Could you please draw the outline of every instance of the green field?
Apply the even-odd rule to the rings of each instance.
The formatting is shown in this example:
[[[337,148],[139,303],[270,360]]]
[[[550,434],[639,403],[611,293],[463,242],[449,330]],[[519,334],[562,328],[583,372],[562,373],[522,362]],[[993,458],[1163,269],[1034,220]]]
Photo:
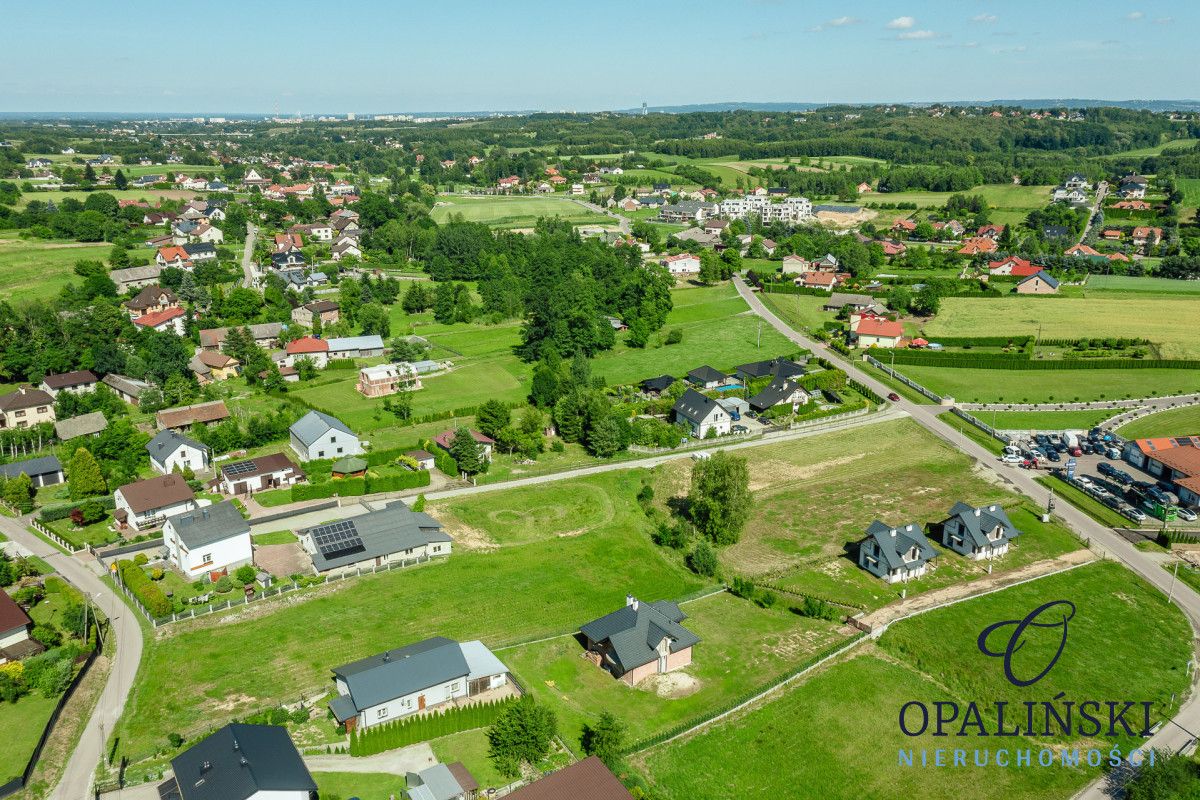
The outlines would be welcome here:
[[[1111,275],[1090,275],[1087,280],[1085,291],[1142,292],[1160,294],[1200,294],[1200,282],[1176,279],[1168,279],[1142,276],[1138,277]]]
[[[489,747],[485,730],[471,730],[435,739],[429,742],[438,760],[442,763],[461,762],[475,778],[482,790],[492,787],[498,788],[511,782],[498,772],[494,764],[488,756]],[[371,800],[365,797],[361,800]]]
[[[547,197],[494,196],[478,197],[453,195],[438,197],[438,204],[430,213],[435,222],[444,223],[453,215],[460,215],[468,221],[485,223],[493,227],[508,228],[532,228],[539,218],[557,216],[576,224],[616,225],[611,217],[590,211],[582,206],[565,198]]]
[[[295,599],[227,617],[220,615],[164,629],[148,646],[119,732],[121,752],[141,761],[166,747],[165,732],[178,731],[190,738],[233,717],[329,686],[330,667],[434,635],[483,640],[491,647],[566,632],[621,605],[627,592],[646,597],[682,597],[702,586],[701,581],[664,557],[644,534],[648,524],[633,498],[643,482],[638,470],[597,476],[614,508],[610,521],[575,536],[570,519],[529,545],[487,549],[486,542],[472,541],[467,526],[447,514],[443,518],[457,546],[447,562],[371,576],[316,590],[301,603]],[[519,515],[528,504],[543,505],[578,491],[576,482],[546,484],[540,500],[499,492],[478,496],[478,506]],[[330,624],[335,619],[354,620],[354,625]]]
[[[892,624],[878,648],[834,665],[765,704],[694,736],[656,748],[636,760],[646,778],[671,800],[716,800],[731,797],[786,797],[801,800],[858,800],[862,798],[919,797],[931,800],[981,800],[998,797],[1026,800],[1069,796],[1101,772],[1093,767],[1001,768],[994,765],[964,769],[920,768],[920,751],[960,747],[984,750],[1038,748],[1042,746],[1111,747],[1108,740],[940,739],[927,732],[911,739],[898,728],[898,712],[906,702],[951,699],[979,702],[986,726],[995,729],[994,702],[1048,701],[1060,691],[1073,700],[1115,698],[1154,702],[1154,720],[1174,711],[1172,697],[1185,691],[1191,636],[1185,619],[1157,592],[1116,564],[1104,561]],[[1065,652],[1046,679],[1027,688],[1017,689],[1005,680],[1000,663],[979,653],[975,637],[990,622],[1020,618],[1047,599],[1067,599],[1077,606]],[[1015,666],[1045,664],[1059,641],[1055,631],[1043,636],[1029,635]],[[915,750],[915,766],[901,765],[897,753]],[[1120,742],[1126,748],[1139,746],[1141,739]],[[796,742],[803,742],[803,757],[797,757]]]
[[[1057,402],[1076,402],[1175,395],[1200,391],[1200,374],[1193,370],[1151,369],[1024,370],[955,368],[907,365],[897,366],[897,371],[940,395],[951,397],[960,402],[1048,403]]]
[[[324,799],[335,798],[342,800],[357,797],[361,800],[390,800],[390,798],[406,797],[406,776],[381,773],[342,772],[313,772],[312,776],[317,785],[320,797]]]
[[[1121,411],[1110,409],[1097,409],[1099,410],[1015,412],[974,410],[969,412],[985,423],[999,430],[1025,430],[1058,431],[1093,428]]]
[[[1105,156],[1095,156],[1095,158],[1104,159],[1123,157],[1146,157],[1159,155],[1168,151],[1186,150],[1194,147],[1200,140],[1183,138],[1185,139],[1172,139],[1155,146],[1128,150]]]
[[[1130,422],[1118,429],[1119,435],[1126,438],[1144,438],[1169,437],[1187,435],[1200,435],[1200,406],[1185,407],[1157,412]]]
[[[1012,295],[999,298],[947,298],[943,300],[938,315],[921,327],[926,337],[934,341],[939,336],[1039,335],[1042,339],[1068,339],[1084,337],[1112,337],[1145,338],[1156,344],[1163,358],[1200,358],[1200,339],[1194,335],[1194,327],[1188,322],[1195,314],[1196,302],[1194,298],[1169,296],[1152,298],[1134,294],[1126,297],[1040,297]]]
[[[118,199],[132,199],[145,201],[154,206],[160,199],[175,200],[188,200],[196,197],[197,193],[189,190],[144,188],[119,190],[105,187],[95,190],[109,194]],[[91,193],[78,190],[35,190],[37,191],[23,193],[17,207],[23,208],[31,199],[60,204],[64,198],[72,197],[83,203]]]
[[[0,729],[6,733],[0,742],[0,782],[6,782],[10,779],[21,775],[57,703],[58,697],[46,698],[35,692],[23,697],[14,703],[0,702]]]
[[[758,297],[768,308],[789,325],[798,331],[822,329],[826,321],[835,321],[835,312],[826,312],[822,310],[828,298],[806,295],[793,295],[762,293]]]
[[[1184,195],[1181,206],[1194,209],[1200,206],[1200,178],[1179,178],[1175,181]]]
[[[860,199],[861,204],[868,207],[885,204],[912,203],[923,209],[943,206],[953,194],[982,195],[992,209],[992,222],[1003,224],[1014,224],[1024,219],[1028,212],[1048,205],[1051,187],[1038,185],[1029,186],[1009,184],[988,184],[960,192],[909,191],[863,195]]]
[[[83,243],[10,238],[9,231],[0,235],[0,299],[15,301],[45,300],[56,296],[66,284],[73,281],[79,282],[73,272],[74,263],[80,260],[106,260],[112,245],[105,243]]]

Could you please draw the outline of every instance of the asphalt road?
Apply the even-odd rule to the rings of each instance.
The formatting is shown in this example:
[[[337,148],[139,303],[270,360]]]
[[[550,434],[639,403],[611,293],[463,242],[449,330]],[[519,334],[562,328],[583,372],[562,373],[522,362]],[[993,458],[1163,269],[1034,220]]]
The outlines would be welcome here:
[[[104,753],[105,741],[123,712],[141,659],[143,647],[142,634],[134,614],[114,592],[98,577],[98,562],[66,555],[26,530],[22,521],[8,517],[0,517],[0,532],[47,562],[70,583],[91,597],[92,601],[111,621],[105,651],[113,660],[108,680],[72,754],[65,767],[60,783],[49,797],[53,800],[84,800],[93,796],[91,790],[94,771]]]
[[[258,229],[251,223],[247,221],[247,232],[241,265],[244,276],[242,285],[246,288],[253,288],[254,284],[253,257],[254,250]]]
[[[1069,527],[1085,538],[1093,549],[1105,557],[1115,559],[1169,596],[1188,618],[1194,631],[1200,627],[1200,595],[1184,584],[1175,581],[1153,556],[1137,549],[1114,531],[1105,527],[1065,501],[1058,500],[1054,511]],[[1028,471],[1006,465],[1001,465],[996,456],[972,440],[963,436],[936,416],[941,408],[914,404],[902,398],[896,405],[929,431],[992,470],[1015,489],[1043,505],[1049,494]],[[824,357],[881,395],[893,391],[835,351],[794,331],[768,309],[740,278],[734,278],[738,291],[756,313],[794,343]],[[1177,750],[1194,745],[1196,740],[1190,731],[1200,731],[1200,698],[1194,692],[1175,719],[1167,723],[1147,744],[1154,747]],[[1098,800],[1115,796],[1106,781],[1098,780],[1076,796],[1081,800]]]

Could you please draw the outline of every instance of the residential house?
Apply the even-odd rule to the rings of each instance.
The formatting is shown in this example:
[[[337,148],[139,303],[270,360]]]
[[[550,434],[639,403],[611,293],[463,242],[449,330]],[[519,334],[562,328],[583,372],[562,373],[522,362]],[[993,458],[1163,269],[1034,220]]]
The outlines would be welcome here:
[[[198,424],[210,427],[219,423],[230,417],[230,413],[223,400],[218,400],[161,410],[156,415],[156,423],[159,430],[169,430],[182,431],[188,429],[194,424]]]
[[[433,440],[436,445],[446,452],[450,453],[455,437],[461,433],[469,434],[481,447],[484,460],[491,462],[495,445],[495,440],[475,430],[466,428],[445,431],[435,436]]]
[[[55,433],[60,442],[67,442],[72,439],[85,436],[95,436],[107,429],[107,420],[102,411],[96,411],[63,420],[55,421]]]
[[[337,262],[349,257],[361,259],[363,255],[361,248],[355,240],[343,240],[334,244],[331,249],[331,257],[333,261]]]
[[[381,336],[377,335],[363,335],[365,336],[342,337],[328,339],[328,358],[335,359],[375,358],[383,355],[385,346]]]
[[[227,495],[244,495],[276,488],[288,488],[306,480],[306,474],[282,452],[227,464],[220,468],[218,477],[213,484]]]
[[[793,254],[789,254],[784,256],[782,260],[782,275],[804,275],[812,269],[809,261],[802,256]]]
[[[1151,209],[1151,204],[1143,200],[1136,199],[1124,200],[1113,204],[1112,208],[1116,209],[1125,210],[1145,211]]]
[[[894,528],[876,519],[867,529],[867,536],[858,544],[858,563],[860,567],[889,583],[905,582],[925,575],[927,564],[937,555],[918,522]]]
[[[597,756],[591,756],[544,776],[509,793],[506,800],[605,800],[633,800],[632,796]]]
[[[659,219],[664,222],[681,223],[701,223],[719,212],[718,204],[699,201],[685,201],[677,204],[669,204],[662,207],[659,212]]]
[[[117,287],[118,294],[124,294],[130,290],[147,286],[156,283],[160,278],[163,267],[156,264],[147,266],[132,267],[110,271],[109,277]]]
[[[1153,247],[1158,245],[1162,239],[1162,229],[1157,227],[1143,226],[1138,226],[1133,229],[1131,237],[1133,244],[1137,247]]]
[[[156,262],[158,266],[164,268],[169,267],[179,269],[190,270],[192,266],[188,253],[180,246],[174,246],[163,247],[158,250],[156,254]]]
[[[152,284],[142,289],[135,297],[125,302],[125,307],[129,311],[131,318],[135,319],[146,314],[160,312],[175,308],[179,308],[181,304],[180,299],[169,289],[164,288],[156,284]]]
[[[409,771],[406,775],[406,784],[408,800],[475,800],[480,786],[476,780],[460,761],[449,764],[440,763],[416,772]]]
[[[718,236],[729,226],[730,222],[729,220],[717,218],[713,218],[704,221],[702,228],[705,233]]]
[[[1127,178],[1122,181],[1118,190],[1118,195],[1125,199],[1145,199],[1148,185],[1145,178]]]
[[[776,358],[744,364],[736,367],[735,374],[745,385],[754,380],[770,376],[788,379],[802,377],[806,372],[804,365],[783,357]]]
[[[863,317],[852,328],[852,333],[857,347],[864,348],[874,347],[893,348],[898,347],[903,334],[903,327],[901,323],[885,319]]]
[[[839,275],[831,272],[808,272],[795,278],[794,283],[805,288],[818,289],[831,292],[836,286],[840,285],[842,281]]]
[[[692,370],[687,373],[687,380],[694,385],[702,389],[709,390],[721,387],[729,383],[729,376],[707,365],[705,365]]]
[[[973,560],[978,560],[1002,556],[1007,552],[1011,541],[1022,533],[1012,525],[1003,508],[996,504],[980,507],[974,507],[959,501],[950,510],[948,518],[942,523],[942,545]]]
[[[62,465],[54,454],[0,465],[0,475],[7,479],[15,478],[24,473],[29,477],[34,488],[39,488],[63,483],[65,479]]]
[[[313,410],[289,427],[290,445],[302,462],[328,458],[335,459],[347,455],[361,455],[364,451],[359,439],[346,425],[336,418],[322,412]]]
[[[1003,234],[1005,226],[994,224],[986,224],[979,227],[976,233],[976,237],[985,237],[998,241]]]
[[[185,244],[182,247],[190,262],[199,263],[216,260],[217,256],[215,245],[208,242],[196,242]]]
[[[168,517],[163,524],[163,541],[168,560],[188,578],[194,580],[206,575],[213,580],[254,560],[249,525],[232,502],[224,501],[210,506],[206,506]]]
[[[1014,256],[996,261],[989,261],[987,266],[989,275],[1026,277],[1043,271],[1044,267],[1032,263],[1028,260]]]
[[[287,252],[276,252],[271,254],[271,267],[276,271],[307,267],[308,263],[303,254],[297,251],[289,251]]]
[[[317,787],[287,731],[284,727],[233,723],[198,741],[170,762],[175,792],[167,791],[160,796],[169,799],[174,795],[181,800],[314,800],[317,796]]]
[[[305,225],[295,225],[289,228],[287,232],[302,235],[308,235],[310,239],[325,242],[333,241],[334,229],[331,223],[323,222],[319,222]]]
[[[680,624],[687,616],[676,603],[664,600],[644,604],[632,595],[626,595],[626,606],[580,627],[587,650],[601,667],[626,684],[633,686],[654,674],[662,674],[689,666],[692,661],[692,649],[701,639]]]
[[[671,275],[697,275],[700,271],[701,262],[699,257],[690,253],[680,253],[680,254],[668,256],[660,262],[662,266],[666,267]]]
[[[323,368],[327,365],[329,357],[329,341],[311,336],[306,336],[288,342],[285,348],[287,365],[294,367],[297,361],[307,358],[318,368]]]
[[[73,394],[81,394],[93,392],[99,380],[90,370],[78,370],[72,372],[48,375],[44,377],[39,388],[55,399],[61,391]]]
[[[283,332],[284,328],[282,323],[275,322],[238,326],[249,332],[256,345],[269,349],[274,347]],[[222,348],[230,328],[219,328],[215,329],[206,329],[199,332],[201,347],[205,350],[218,350]]]
[[[335,301],[321,300],[302,305],[292,310],[291,315],[293,322],[313,329],[315,320],[319,319],[322,326],[332,325],[338,322],[340,317],[340,305]]]
[[[414,512],[404,502],[396,500],[381,509],[297,531],[302,548],[311,556],[315,574],[350,572],[396,563],[450,556],[453,542],[439,522],[423,512]]]
[[[6,592],[0,591],[0,664],[20,661],[43,652],[44,648],[39,642],[30,636],[33,623],[30,617]]]
[[[806,404],[810,400],[808,391],[803,388],[798,381],[777,374],[768,385],[748,400],[749,407],[755,411],[761,413],[777,407],[790,407],[791,413],[796,413],[800,405]]]
[[[177,306],[165,310],[147,313],[133,319],[133,323],[141,329],[173,333],[182,337],[186,331],[186,321],[187,311]]]
[[[1059,281],[1043,270],[1024,278],[1017,283],[1015,290],[1018,294],[1056,294],[1059,287]]]
[[[1118,241],[1122,238],[1123,234],[1120,229],[1113,228],[1109,228],[1102,231],[1101,238],[1107,241]]]
[[[110,373],[103,378],[101,382],[105,384],[125,402],[135,406],[139,405],[143,394],[153,387],[150,383],[114,373]]]
[[[1084,190],[1076,188],[1058,187],[1052,191],[1052,202],[1056,203],[1065,202],[1074,205],[1082,205],[1088,203],[1088,195]]]
[[[194,493],[182,476],[175,474],[166,474],[141,480],[123,486],[114,491],[115,509],[113,515],[119,526],[123,528],[131,527],[139,531],[159,526],[169,517],[198,508]]]
[[[1074,189],[1091,190],[1091,184],[1087,177],[1080,173],[1073,173],[1064,180],[1062,186],[1068,189]]]
[[[46,391],[23,384],[16,391],[0,396],[0,429],[19,429],[31,427],[43,423],[51,423],[55,422],[54,397]]]
[[[332,672],[338,695],[328,705],[335,719],[349,731],[367,728],[450,703],[468,703],[471,698],[500,696],[509,684],[507,667],[479,640],[461,643],[442,637],[435,637],[334,668]]]
[[[393,394],[403,390],[414,391],[423,388],[420,379],[411,364],[400,362],[360,368],[359,377],[356,389],[366,397],[380,397]]]
[[[660,396],[672,386],[676,379],[668,373],[660,376],[643,380],[639,385],[642,391],[647,394],[655,397]]]
[[[1068,227],[1061,225],[1046,225],[1042,227],[1043,237],[1049,240],[1058,239],[1067,239],[1071,237],[1071,232]]]
[[[907,245],[900,241],[889,239],[884,239],[877,242],[883,250],[885,256],[891,257],[904,255],[907,251]]]
[[[191,234],[191,239],[198,243],[205,243],[214,245],[223,243],[224,237],[223,232],[219,229],[207,223],[201,223]]]
[[[852,313],[869,311],[879,315],[887,313],[887,308],[883,303],[870,295],[834,292],[823,306],[823,310],[830,311],[839,311],[845,307],[849,307]]]
[[[703,439],[711,435],[720,436],[730,433],[732,423],[730,414],[715,400],[699,393],[693,389],[688,389],[675,403],[672,410],[675,422],[687,424],[693,436]]]
[[[955,252],[960,255],[967,255],[988,254],[996,251],[998,247],[997,241],[986,237],[976,237],[966,240],[964,244]]]
[[[177,470],[181,472],[189,468],[194,472],[199,472],[209,468],[211,461],[211,451],[207,446],[171,429],[160,430],[147,444],[146,448],[149,453],[151,467],[160,474],[169,474]]]
[[[631,212],[636,210],[642,206],[635,198],[627,196],[616,203],[616,207],[627,212]]]
[[[694,243],[702,247],[709,248],[716,247],[720,242],[719,236],[707,233],[698,227],[692,227],[683,231],[673,234],[669,237],[674,239],[681,243]],[[698,273],[698,265],[695,268]]]
[[[241,365],[238,360],[218,351],[199,350],[188,363],[201,386],[235,377],[241,374]]]
[[[1093,248],[1085,244],[1078,244],[1064,250],[1064,254],[1069,256],[1084,257],[1090,257],[1101,256],[1101,254]]]
[[[300,251],[303,247],[303,239],[301,234],[297,232],[289,232],[287,233],[278,233],[274,235],[274,252],[279,253],[284,253]]]

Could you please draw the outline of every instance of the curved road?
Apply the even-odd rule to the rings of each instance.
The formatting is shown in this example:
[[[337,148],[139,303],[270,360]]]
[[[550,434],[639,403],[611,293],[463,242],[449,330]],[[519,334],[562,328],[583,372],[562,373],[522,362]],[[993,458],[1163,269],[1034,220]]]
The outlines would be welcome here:
[[[1200,629],[1200,594],[1173,578],[1153,556],[1139,550],[1111,529],[1105,527],[1066,501],[1059,500],[1054,511],[1068,526],[1088,540],[1093,548],[1107,558],[1115,559],[1170,597],[1188,618],[1194,630]],[[1001,468],[996,456],[972,440],[965,437],[937,417],[942,407],[918,405],[902,398],[895,405],[909,413],[914,420],[932,433],[992,470],[1017,490],[1043,505],[1047,501],[1048,491],[1035,481],[1032,473],[1013,467]],[[796,332],[769,310],[741,279],[734,277],[735,285],[752,310],[794,343],[822,356],[883,396],[893,391],[837,352]],[[1177,751],[1196,743],[1191,731],[1200,731],[1200,696],[1194,691],[1177,716],[1148,741],[1151,746]],[[1076,796],[1082,800],[1098,800],[1115,796],[1101,779]]]
[[[244,277],[242,285],[246,288],[254,288],[253,255],[258,229],[251,222],[247,222],[247,233],[241,263]]]
[[[83,800],[92,796],[93,774],[103,754],[106,740],[123,712],[142,656],[143,642],[141,630],[134,614],[108,585],[99,578],[99,562],[66,555],[27,530],[21,520],[0,516],[0,532],[47,562],[62,576],[77,588],[89,595],[92,601],[110,620],[109,637],[106,642],[106,654],[112,659],[111,670],[106,684],[72,754],[66,764],[59,784],[49,796],[52,800]]]

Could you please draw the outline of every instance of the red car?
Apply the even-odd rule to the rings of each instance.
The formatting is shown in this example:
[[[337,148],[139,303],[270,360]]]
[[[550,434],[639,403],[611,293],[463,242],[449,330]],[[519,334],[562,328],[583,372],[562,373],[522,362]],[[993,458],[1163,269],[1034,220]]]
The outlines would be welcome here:
[[[900,401],[900,397],[897,393],[893,392],[887,395],[887,399],[890,401],[896,402]]]

